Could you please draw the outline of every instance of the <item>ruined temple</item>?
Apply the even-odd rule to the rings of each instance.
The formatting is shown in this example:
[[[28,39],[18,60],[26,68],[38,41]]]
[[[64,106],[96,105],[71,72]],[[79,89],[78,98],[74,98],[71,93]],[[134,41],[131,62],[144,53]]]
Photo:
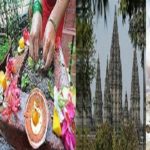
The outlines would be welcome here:
[[[112,100],[112,111],[113,119],[112,123],[114,128],[117,133],[120,127],[121,120],[122,108],[122,70],[120,54],[119,36],[118,33],[117,17],[116,8],[115,10],[114,21],[113,30],[111,46],[110,53],[109,71],[109,76],[110,92]]]
[[[131,114],[130,118],[133,124],[135,124],[135,125],[139,139],[140,137],[140,129],[141,125],[140,120],[140,94],[139,79],[138,68],[137,57],[136,50],[134,50],[133,63],[132,70],[132,74],[131,89],[131,94],[130,99],[131,109],[130,107]]]
[[[131,91],[130,100],[129,102],[128,99],[127,92],[123,101],[122,97],[122,67],[120,55],[121,51],[120,52],[119,37],[118,33],[117,16],[116,12],[115,10],[113,29],[111,45],[110,53],[110,57],[107,61],[106,72],[104,90],[104,99],[102,100],[101,80],[100,75],[100,61],[98,57],[97,66],[96,87],[95,97],[94,108],[94,113],[93,117],[95,121],[96,120],[97,124],[101,124],[103,118],[103,122],[107,122],[112,125],[116,132],[117,133],[119,133],[120,128],[121,124],[127,125],[130,120],[136,125],[137,132],[138,131],[139,132],[141,126],[140,117],[140,89],[139,82],[138,67],[136,50],[134,51],[133,62],[132,70]],[[129,103],[130,101],[130,109],[129,107]]]
[[[109,81],[110,83],[109,78],[109,72],[108,63],[108,59],[107,61],[106,73],[105,82],[104,97],[104,119],[103,117],[104,122],[108,122],[108,123],[112,124],[112,117],[113,119],[112,112],[112,101],[110,91],[110,86]]]
[[[103,115],[102,111],[103,113],[102,109],[103,105],[102,98],[101,83],[100,70],[100,63],[99,58],[98,56],[97,63],[97,68],[96,83],[95,98],[94,105],[94,109],[95,107],[94,112],[94,119],[95,125],[98,125],[102,123],[103,121]]]
[[[128,99],[127,94],[126,92],[124,104],[123,115],[123,121],[124,125],[128,124],[129,119],[129,115],[128,104]]]

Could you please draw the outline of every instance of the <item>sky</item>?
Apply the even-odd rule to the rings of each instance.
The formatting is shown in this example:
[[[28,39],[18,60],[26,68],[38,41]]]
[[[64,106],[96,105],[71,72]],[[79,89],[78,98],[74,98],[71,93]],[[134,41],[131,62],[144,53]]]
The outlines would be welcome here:
[[[149,95],[150,93],[150,58],[149,60],[150,52],[150,41],[149,43],[150,39],[150,10],[149,12],[150,8],[150,0],[147,0],[146,3],[146,92],[147,90],[146,95],[147,95]],[[146,124],[150,125],[150,106],[146,105]],[[150,133],[146,133],[146,138],[147,148],[150,148]],[[150,101],[150,99],[148,99],[148,96],[147,97],[146,101],[148,101],[146,102]]]
[[[149,72],[150,69],[147,68],[150,68],[150,58],[149,60],[150,52],[150,41],[149,43],[150,39],[150,11],[148,11],[150,7],[150,0],[147,0],[146,6],[147,4],[146,9],[146,66],[147,70],[146,68],[147,82],[148,80],[148,75],[150,75],[150,70]],[[147,85],[147,89],[150,89],[150,83],[148,84]]]
[[[93,25],[95,38],[96,42],[95,41],[94,46],[96,50],[95,58],[97,59],[99,54],[100,62],[100,67],[101,81],[102,91],[102,95],[104,94],[104,90],[105,78],[106,71],[107,55],[109,60],[111,44],[112,35],[114,18],[115,6],[115,4],[118,9],[118,0],[112,0],[114,1],[109,1],[109,7],[107,13],[107,25],[105,24],[104,19],[101,15],[98,19],[96,14],[95,16],[94,14],[93,21]],[[121,15],[117,17],[118,21],[118,29],[119,37],[120,49],[122,68],[122,80],[123,90],[122,94],[123,102],[122,104],[124,105],[125,94],[127,91],[128,98],[128,102],[130,108],[130,101],[131,85],[132,69],[133,61],[133,57],[134,47],[133,47],[128,34],[129,24],[128,19],[127,17],[126,22],[124,25],[122,22],[122,17]],[[141,55],[140,51],[137,51],[138,67],[139,76],[140,88],[140,95],[141,99],[140,103],[142,109],[143,107],[143,75],[141,65],[140,63],[141,59]],[[91,85],[92,95],[93,98],[95,95],[95,88],[96,84],[95,83],[95,79],[94,79]],[[141,118],[143,118],[142,115],[143,115],[143,111],[141,109]]]

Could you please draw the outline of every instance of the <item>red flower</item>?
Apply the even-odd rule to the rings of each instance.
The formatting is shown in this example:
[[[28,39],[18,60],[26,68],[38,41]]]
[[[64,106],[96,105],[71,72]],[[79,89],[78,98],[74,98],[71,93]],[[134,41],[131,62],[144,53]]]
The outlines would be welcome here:
[[[4,94],[5,98],[6,103],[7,101],[7,106],[2,113],[3,116],[7,116],[8,120],[13,112],[15,114],[18,112],[20,104],[20,90],[17,86],[17,82],[18,78],[16,76],[10,83]]]
[[[74,124],[75,112],[75,108],[72,102],[70,100],[66,105],[64,112],[63,110],[64,114],[64,118],[65,117],[62,123],[62,139],[66,150],[74,150],[76,146],[76,143],[74,129]]]
[[[74,150],[76,146],[75,134],[74,133],[68,123],[67,120],[64,120],[62,124],[62,139],[66,150]]]
[[[73,120],[75,116],[75,109],[74,104],[70,101],[69,101],[66,106],[67,112],[69,116],[69,119]]]
[[[25,41],[26,44],[29,45],[29,41],[30,35],[29,30],[28,32],[27,28],[24,28],[23,31],[23,37]]]
[[[15,68],[14,63],[15,65],[15,59],[13,58],[9,58],[9,55],[7,58],[6,71],[6,76],[8,80],[11,80],[13,77],[13,73],[15,72]]]

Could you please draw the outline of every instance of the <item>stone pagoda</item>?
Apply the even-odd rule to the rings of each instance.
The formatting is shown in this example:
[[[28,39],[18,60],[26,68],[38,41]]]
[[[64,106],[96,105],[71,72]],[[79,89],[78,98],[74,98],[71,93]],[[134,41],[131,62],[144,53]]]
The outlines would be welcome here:
[[[129,118],[128,103],[128,101],[127,94],[126,92],[124,105],[123,116],[123,122],[125,125],[128,124]]]
[[[110,52],[109,72],[109,78],[110,88],[110,92],[112,100],[112,108],[113,114],[112,112],[113,118],[113,126],[116,132],[118,132],[120,127],[121,120],[122,108],[122,68],[121,63],[120,52],[119,37],[118,32],[117,17],[116,10],[115,8],[114,22],[113,29],[112,40]]]
[[[97,68],[96,83],[95,97],[94,106],[94,121],[96,126],[102,123],[103,121],[103,108],[102,110],[103,106],[102,97],[101,84],[100,69],[100,63],[99,58],[98,56],[97,63]]]
[[[137,60],[136,49],[134,52],[133,61],[132,74],[131,89],[130,104],[131,102],[131,119],[135,124],[137,128],[140,127],[140,91],[139,82],[138,67]]]
[[[109,70],[108,65],[108,61],[107,59],[107,64],[106,73],[105,82],[104,97],[104,119],[103,117],[104,122],[109,122],[107,123],[112,124],[112,117],[113,119],[112,112],[112,101],[110,92],[109,77]]]

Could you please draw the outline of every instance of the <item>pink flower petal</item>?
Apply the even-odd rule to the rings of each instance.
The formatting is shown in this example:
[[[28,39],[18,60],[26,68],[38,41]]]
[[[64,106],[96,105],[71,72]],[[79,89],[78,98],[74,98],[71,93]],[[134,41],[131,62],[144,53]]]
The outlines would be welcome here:
[[[69,101],[66,106],[67,111],[70,119],[74,119],[75,115],[75,109],[74,104],[70,101]]]

